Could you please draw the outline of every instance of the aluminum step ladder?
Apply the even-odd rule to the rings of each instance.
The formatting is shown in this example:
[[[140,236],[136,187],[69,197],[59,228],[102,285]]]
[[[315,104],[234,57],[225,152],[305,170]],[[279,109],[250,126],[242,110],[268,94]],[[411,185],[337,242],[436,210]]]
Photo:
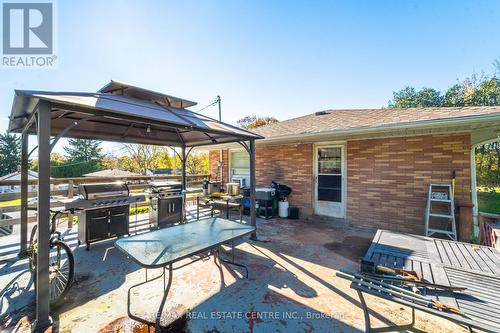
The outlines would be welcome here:
[[[430,184],[429,188],[425,220],[425,236],[431,236],[434,234],[443,234],[456,241],[457,239],[455,215],[455,209],[452,186],[451,184]],[[437,223],[433,221],[440,221],[447,221],[447,226],[444,230],[437,227],[432,227]],[[436,208],[440,208],[439,211],[435,211]],[[434,204],[439,207],[433,207]]]

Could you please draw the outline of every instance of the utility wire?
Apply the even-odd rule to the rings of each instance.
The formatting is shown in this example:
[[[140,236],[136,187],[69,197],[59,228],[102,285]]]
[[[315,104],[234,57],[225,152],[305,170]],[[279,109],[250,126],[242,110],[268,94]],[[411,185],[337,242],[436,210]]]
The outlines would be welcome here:
[[[218,103],[218,99],[214,100],[213,102],[198,110],[195,112],[199,112],[198,113],[210,107],[214,106]]]

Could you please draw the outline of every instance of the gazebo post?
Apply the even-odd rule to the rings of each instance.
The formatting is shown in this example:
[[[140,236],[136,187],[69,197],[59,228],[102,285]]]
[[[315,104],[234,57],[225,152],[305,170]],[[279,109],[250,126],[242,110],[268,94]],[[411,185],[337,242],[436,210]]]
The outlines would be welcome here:
[[[28,134],[26,131],[22,133],[21,140],[21,200],[20,223],[20,250],[18,255],[21,259],[27,256],[27,252],[28,214],[27,208],[28,192]]]
[[[36,321],[34,327],[34,331],[40,331],[52,324],[49,312],[49,303],[50,299],[49,286],[49,242],[50,232],[49,228],[50,212],[50,157],[51,111],[51,103],[44,101],[40,101],[38,107],[38,202],[37,212],[38,238],[37,260],[36,267]]]
[[[256,212],[255,208],[256,204],[256,196],[255,192],[256,184],[256,164],[255,151],[256,153],[255,144],[255,139],[250,139],[249,151],[250,159],[250,223],[252,226],[256,226]],[[252,240],[257,240],[257,235],[256,231],[250,235]]]
[[[181,152],[181,160],[182,164],[181,177],[183,196],[182,211],[182,222],[185,222],[186,218],[186,190],[187,186],[186,169],[186,148],[183,144]]]

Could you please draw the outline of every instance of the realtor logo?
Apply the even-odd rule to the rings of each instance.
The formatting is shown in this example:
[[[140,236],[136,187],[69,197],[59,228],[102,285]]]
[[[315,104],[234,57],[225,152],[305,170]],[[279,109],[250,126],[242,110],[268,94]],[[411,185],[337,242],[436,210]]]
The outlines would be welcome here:
[[[54,62],[57,58],[54,54],[54,7],[52,2],[3,2],[2,7],[2,49],[3,53],[2,62],[2,67],[27,67],[31,68],[50,67],[54,67]]]

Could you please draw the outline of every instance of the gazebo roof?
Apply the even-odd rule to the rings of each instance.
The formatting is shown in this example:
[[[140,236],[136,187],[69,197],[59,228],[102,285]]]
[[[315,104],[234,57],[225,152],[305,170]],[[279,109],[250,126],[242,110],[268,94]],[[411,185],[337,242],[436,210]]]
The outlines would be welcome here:
[[[118,94],[152,102],[168,106],[179,108],[187,108],[198,104],[192,101],[162,93],[139,87],[126,83],[114,80],[111,81],[97,92],[104,93],[111,93]]]
[[[252,139],[259,139],[263,137],[245,130],[210,118],[187,109],[169,106],[147,97],[160,94],[142,89],[143,99],[137,98],[141,88],[134,87],[130,92],[137,92],[136,97],[107,92],[88,93],[68,92],[56,92],[16,90],[9,125],[9,132],[22,132],[26,125],[28,133],[36,134],[36,122],[30,121],[40,101],[48,101],[51,105],[51,136],[59,135],[67,137],[148,144],[191,147],[234,142]],[[106,91],[112,86],[117,87],[117,83],[113,81],[101,90]]]

